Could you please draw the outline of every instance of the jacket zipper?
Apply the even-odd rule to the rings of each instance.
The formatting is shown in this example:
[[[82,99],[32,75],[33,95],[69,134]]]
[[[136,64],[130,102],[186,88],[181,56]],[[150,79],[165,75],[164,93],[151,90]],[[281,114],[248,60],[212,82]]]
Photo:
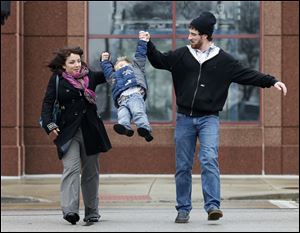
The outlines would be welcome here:
[[[191,109],[190,116],[194,115],[193,114],[193,107],[195,100],[195,99],[198,89],[201,76],[201,74],[202,64],[200,64],[199,76],[198,77],[196,89],[194,93],[193,100],[192,99]]]
[[[198,89],[201,76],[201,71],[203,63],[206,62],[212,49],[211,47],[210,47],[206,56],[206,58],[204,62],[202,63],[200,63],[200,67],[199,74],[197,82],[197,86],[195,92],[194,91],[194,96],[192,102],[190,116],[194,115],[193,114],[193,108],[195,100],[195,99]]]

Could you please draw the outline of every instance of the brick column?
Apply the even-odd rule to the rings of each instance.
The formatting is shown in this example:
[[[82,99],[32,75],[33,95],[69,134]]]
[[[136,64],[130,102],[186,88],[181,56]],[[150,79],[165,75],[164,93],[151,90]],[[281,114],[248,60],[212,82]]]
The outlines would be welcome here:
[[[1,176],[19,176],[24,174],[24,133],[23,129],[24,123],[23,105],[24,99],[23,84],[23,43],[24,39],[23,34],[23,2],[17,1],[12,1],[10,15],[6,20],[5,25],[1,25]]]

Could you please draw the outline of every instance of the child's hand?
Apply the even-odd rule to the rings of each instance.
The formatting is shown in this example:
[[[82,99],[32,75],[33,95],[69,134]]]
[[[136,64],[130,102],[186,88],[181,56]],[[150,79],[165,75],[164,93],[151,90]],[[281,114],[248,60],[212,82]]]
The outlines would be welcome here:
[[[149,33],[144,31],[140,31],[139,34],[139,39],[142,40],[147,41],[148,43],[149,39],[147,39],[147,35],[149,35]]]
[[[139,31],[139,39],[144,39],[145,37],[145,32],[143,31]]]
[[[109,60],[110,54],[107,52],[103,52],[101,55],[100,59],[101,61],[108,60]]]

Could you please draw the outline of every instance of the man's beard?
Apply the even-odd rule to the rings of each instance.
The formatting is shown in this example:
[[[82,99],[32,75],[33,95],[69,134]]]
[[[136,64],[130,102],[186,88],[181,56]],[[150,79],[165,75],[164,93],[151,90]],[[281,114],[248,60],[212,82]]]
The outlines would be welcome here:
[[[200,49],[202,47],[203,43],[201,40],[200,41],[199,40],[197,44],[192,44],[190,40],[190,43],[191,47],[194,49]]]

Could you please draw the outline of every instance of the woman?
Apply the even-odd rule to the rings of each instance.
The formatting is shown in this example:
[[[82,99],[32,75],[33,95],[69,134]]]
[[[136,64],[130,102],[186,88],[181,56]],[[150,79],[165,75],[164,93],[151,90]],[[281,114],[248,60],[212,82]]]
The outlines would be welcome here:
[[[64,219],[73,224],[79,221],[80,185],[81,185],[83,200],[85,208],[85,222],[97,222],[100,217],[98,207],[99,200],[98,196],[99,180],[99,153],[108,151],[111,147],[110,141],[108,137],[102,121],[97,114],[95,89],[97,85],[106,82],[105,78],[102,72],[94,72],[88,69],[87,66],[81,59],[83,51],[80,47],[60,49],[48,66],[53,73],[49,81],[46,93],[43,101],[41,117],[43,122],[43,127],[50,137],[55,138],[54,142],[57,147],[58,156],[62,161],[64,169],[61,180],[61,206]],[[58,91],[58,100],[61,112],[57,122],[52,121],[52,115],[53,105],[56,98],[56,76],[59,76]],[[82,177],[80,182],[80,172]]]

